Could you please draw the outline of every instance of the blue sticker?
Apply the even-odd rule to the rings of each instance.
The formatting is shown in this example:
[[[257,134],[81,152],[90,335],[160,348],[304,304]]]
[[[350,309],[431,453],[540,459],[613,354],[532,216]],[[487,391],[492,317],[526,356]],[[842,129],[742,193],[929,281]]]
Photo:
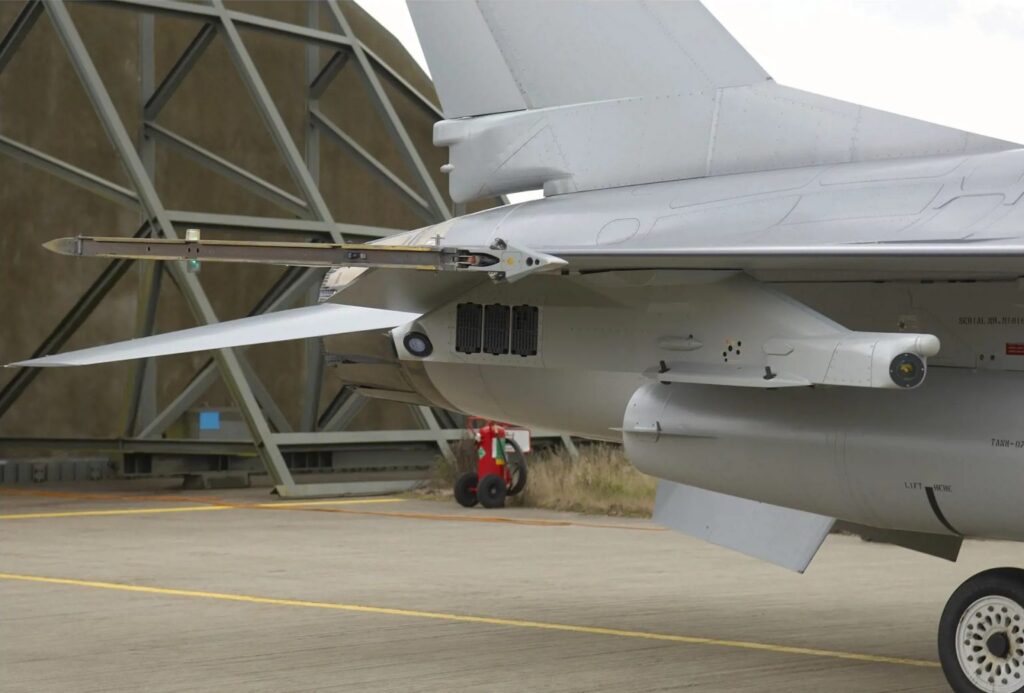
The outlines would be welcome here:
[[[220,430],[221,426],[220,419],[220,411],[199,411],[199,430]]]

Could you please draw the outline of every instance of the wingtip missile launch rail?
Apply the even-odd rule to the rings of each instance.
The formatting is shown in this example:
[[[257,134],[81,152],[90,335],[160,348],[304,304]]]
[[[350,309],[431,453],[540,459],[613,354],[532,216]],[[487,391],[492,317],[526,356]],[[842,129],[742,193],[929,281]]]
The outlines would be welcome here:
[[[233,262],[318,267],[345,267],[407,269],[426,271],[467,271],[486,272],[496,281],[514,281],[531,273],[557,270],[566,266],[567,262],[554,256],[517,247],[498,238],[487,247],[475,248],[446,247],[438,243],[434,245],[385,245],[381,244],[235,241],[201,239],[191,230],[186,239],[162,239],[82,236],[59,238],[45,243],[43,247],[58,254],[81,257],[125,258],[146,260],[204,262]]]

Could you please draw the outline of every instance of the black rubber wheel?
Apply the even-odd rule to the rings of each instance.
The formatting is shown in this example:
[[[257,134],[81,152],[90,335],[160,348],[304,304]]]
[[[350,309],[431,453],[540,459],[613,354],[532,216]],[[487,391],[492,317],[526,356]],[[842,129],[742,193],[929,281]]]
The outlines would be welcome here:
[[[1024,570],[1013,568],[996,568],[978,574],[965,581],[951,596],[942,613],[938,633],[938,652],[943,671],[952,689],[957,693],[979,693],[987,690],[1002,693],[1018,693],[1024,690]]]
[[[500,508],[504,506],[507,490],[506,485],[503,478],[495,474],[489,474],[482,479],[479,484],[477,490],[477,497],[481,505],[486,508]]]
[[[455,498],[458,503],[464,507],[473,507],[478,503],[477,488],[478,477],[476,473],[471,472],[467,472],[458,477],[453,488]]]
[[[527,466],[525,456],[517,442],[511,438],[506,439],[506,446],[511,448],[515,457],[508,455],[506,450],[506,463],[509,467],[509,475],[510,479],[507,488],[507,496],[511,497],[517,495],[525,488],[527,480]]]

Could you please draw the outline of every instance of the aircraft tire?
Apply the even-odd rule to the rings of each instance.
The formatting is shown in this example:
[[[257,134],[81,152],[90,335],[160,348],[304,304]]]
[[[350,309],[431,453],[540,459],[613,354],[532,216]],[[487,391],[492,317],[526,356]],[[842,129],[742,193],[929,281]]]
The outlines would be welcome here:
[[[996,568],[978,574],[965,581],[951,596],[942,613],[938,633],[938,649],[941,666],[949,684],[956,693],[1019,693],[1024,691],[1024,570],[1013,568]]]
[[[477,490],[477,496],[481,505],[486,508],[500,508],[504,506],[507,490],[505,482],[503,478],[495,474],[489,474],[482,479],[479,484]]]
[[[461,506],[469,508],[477,505],[478,501],[477,491],[478,481],[477,473],[467,472],[459,476],[455,483],[453,491],[455,499]]]

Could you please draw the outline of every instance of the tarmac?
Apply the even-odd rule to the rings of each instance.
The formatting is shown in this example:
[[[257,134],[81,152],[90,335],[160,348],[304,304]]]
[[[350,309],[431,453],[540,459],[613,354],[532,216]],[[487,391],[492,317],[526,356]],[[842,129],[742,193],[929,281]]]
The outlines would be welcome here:
[[[462,509],[452,502],[391,498],[290,502],[271,499],[265,489],[188,492],[91,485],[72,488],[0,489],[0,688],[5,691],[664,691],[948,691],[936,660],[935,634],[939,613],[952,590],[971,574],[996,565],[1024,565],[1024,544],[967,541],[957,564],[846,536],[831,536],[805,575],[793,573],[634,519],[596,517],[512,508],[492,511]]]

